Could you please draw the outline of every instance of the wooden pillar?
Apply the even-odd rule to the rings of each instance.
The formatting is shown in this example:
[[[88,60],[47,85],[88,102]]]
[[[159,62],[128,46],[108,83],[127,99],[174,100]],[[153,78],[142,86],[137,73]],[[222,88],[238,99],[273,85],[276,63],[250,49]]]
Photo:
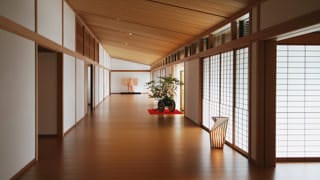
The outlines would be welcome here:
[[[252,43],[251,74],[251,84],[250,88],[251,92],[251,109],[250,113],[251,117],[250,130],[251,135],[250,139],[251,145],[251,149],[250,160],[256,165],[260,167],[275,167],[275,133],[276,129],[275,124],[275,105],[276,83],[275,79],[276,65],[276,42],[272,40],[267,41],[260,41]]]

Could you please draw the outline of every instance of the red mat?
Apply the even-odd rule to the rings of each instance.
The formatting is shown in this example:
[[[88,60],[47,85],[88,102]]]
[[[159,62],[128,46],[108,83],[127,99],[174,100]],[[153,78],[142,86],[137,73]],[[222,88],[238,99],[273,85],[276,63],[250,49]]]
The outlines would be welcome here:
[[[164,110],[166,111],[160,112],[156,109],[148,109],[149,114],[155,115],[159,114],[157,115],[164,114],[183,114],[183,113],[177,110],[176,110],[173,112],[171,112],[167,109]]]

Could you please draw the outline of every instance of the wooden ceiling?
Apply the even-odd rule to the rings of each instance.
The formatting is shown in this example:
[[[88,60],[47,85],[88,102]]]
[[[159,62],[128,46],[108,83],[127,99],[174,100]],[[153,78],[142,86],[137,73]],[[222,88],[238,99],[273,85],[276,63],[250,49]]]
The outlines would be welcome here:
[[[112,57],[124,59],[145,64],[151,64],[192,39],[196,36],[222,21],[230,17],[247,6],[250,0],[68,0],[69,3],[76,12],[86,23],[90,29],[94,32],[105,48]]]

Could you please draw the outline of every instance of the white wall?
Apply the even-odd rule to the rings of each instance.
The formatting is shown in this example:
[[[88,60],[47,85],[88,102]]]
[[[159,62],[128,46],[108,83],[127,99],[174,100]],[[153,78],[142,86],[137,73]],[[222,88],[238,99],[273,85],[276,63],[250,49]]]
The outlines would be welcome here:
[[[112,69],[111,68],[111,58],[109,54],[105,51],[103,52],[105,52],[104,56],[105,60],[105,64],[104,64],[106,68]]]
[[[170,71],[172,71],[172,66],[168,66],[167,68],[166,66],[166,76],[172,76],[173,74],[174,73]]]
[[[5,17],[33,31],[35,30],[35,4],[34,0],[22,0],[24,1],[18,0],[1,0],[0,13],[0,15]]]
[[[144,93],[148,92],[148,91],[145,86],[145,83],[149,81],[150,81],[150,73],[148,72],[111,72],[111,93],[117,93],[124,92],[128,92],[128,88],[127,85],[125,85],[123,81],[130,78],[133,78],[138,80],[138,82],[137,86],[133,86],[134,91],[136,92],[140,92]]]
[[[94,77],[95,77],[94,80],[95,84],[93,85],[95,86],[94,91],[95,89],[94,98],[94,104],[95,106],[98,105],[99,101],[99,81],[100,83],[99,76],[100,78],[99,73],[99,67],[95,66],[94,67],[95,72]]]
[[[175,64],[174,67],[174,77],[178,79],[179,81],[180,79],[180,71],[184,71],[184,63],[178,63],[180,64]],[[174,98],[176,103],[176,109],[180,110],[180,85],[177,86],[176,94]]]
[[[38,33],[59,44],[63,43],[62,42],[62,0],[38,0]]]
[[[85,115],[85,87],[84,80],[85,76],[84,71],[85,66],[84,65],[84,61],[78,60],[76,62],[76,121],[78,121],[82,119]]]
[[[104,65],[105,63],[105,57],[104,56],[105,52],[103,51],[105,51],[100,43],[99,44],[99,64]]]
[[[104,71],[104,97],[109,96],[109,71],[105,70]]]
[[[0,92],[0,117],[1,121],[0,130],[0,168],[0,179],[8,179],[11,177],[26,165],[35,158],[35,46],[34,42],[27,40],[15,35],[2,30],[0,30],[0,58],[0,81],[1,85]],[[22,3],[24,4],[28,7],[27,3]]]
[[[65,47],[71,50],[75,51],[75,14],[71,8],[70,8],[68,4],[64,2],[64,47]]]
[[[202,122],[199,118],[199,110],[199,106],[201,102],[201,97],[199,97],[199,93],[200,89],[199,88],[198,89],[200,80],[199,75],[199,68],[200,70],[199,63],[199,59],[195,59],[193,60],[187,61],[186,60],[184,69],[185,71],[185,116],[194,121],[195,123],[199,124]]]
[[[71,56],[64,54],[63,61],[63,124],[63,128],[64,132],[68,131],[75,123],[75,113],[76,109],[75,108],[75,58]]]
[[[304,0],[306,1],[298,0],[267,0],[269,1],[264,1],[261,6],[261,29],[266,29],[264,28],[270,27],[295,18],[314,11],[319,10],[320,4],[319,0]]]
[[[126,60],[122,60],[113,58],[111,60],[111,69],[114,70],[150,70],[150,66],[148,65],[141,64],[127,61]]]
[[[101,68],[99,68],[99,102],[100,102],[102,101],[104,97],[103,95],[104,93],[103,94],[104,90],[104,82],[103,69]]]
[[[39,52],[38,57],[38,114],[38,134],[43,135],[57,135],[58,131],[57,132],[58,110],[58,81],[57,76],[58,78],[57,53],[47,52]]]

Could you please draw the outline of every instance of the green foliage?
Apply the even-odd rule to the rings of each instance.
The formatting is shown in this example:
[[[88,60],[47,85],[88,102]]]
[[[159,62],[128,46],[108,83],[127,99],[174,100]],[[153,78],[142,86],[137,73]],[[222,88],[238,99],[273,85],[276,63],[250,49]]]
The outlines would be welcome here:
[[[170,76],[166,77],[161,77],[160,76],[159,81],[155,82],[156,81],[151,81],[146,83],[147,88],[150,89],[150,90],[152,94],[148,96],[150,96],[152,98],[168,98],[173,99],[178,85],[180,85],[180,84],[179,80]]]

